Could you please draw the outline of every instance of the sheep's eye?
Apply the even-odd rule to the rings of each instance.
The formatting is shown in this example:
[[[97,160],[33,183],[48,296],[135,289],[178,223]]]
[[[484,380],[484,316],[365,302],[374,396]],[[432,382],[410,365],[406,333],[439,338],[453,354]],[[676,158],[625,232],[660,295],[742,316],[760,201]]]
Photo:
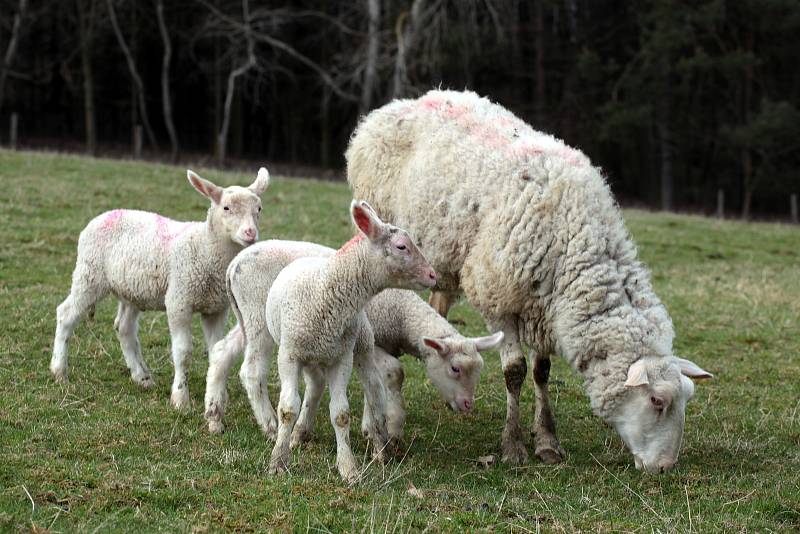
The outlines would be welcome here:
[[[451,366],[452,373],[453,372],[457,374],[460,373],[460,368],[455,366]]]
[[[399,250],[406,250],[407,247],[404,245],[396,245],[396,248]]]
[[[223,209],[226,211],[230,211],[230,208],[228,206],[224,206]]]
[[[262,210],[262,208],[260,205],[258,208],[258,209],[259,214]]]

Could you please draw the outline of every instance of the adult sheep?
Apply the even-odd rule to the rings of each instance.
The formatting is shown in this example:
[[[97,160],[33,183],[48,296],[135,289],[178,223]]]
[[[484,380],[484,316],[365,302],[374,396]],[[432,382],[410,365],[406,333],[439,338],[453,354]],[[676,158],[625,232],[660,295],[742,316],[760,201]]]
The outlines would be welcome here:
[[[693,363],[672,355],[673,327],[668,313],[651,288],[647,269],[637,260],[636,250],[602,173],[581,153],[553,137],[535,130],[507,110],[471,92],[431,91],[417,100],[397,100],[369,114],[357,127],[346,154],[348,180],[355,196],[367,200],[386,220],[409,230],[440,277],[432,299],[444,315],[458,290],[481,312],[491,331],[502,330],[506,336],[500,350],[507,391],[507,415],[502,437],[502,459],[509,463],[523,463],[528,459],[519,422],[519,394],[527,372],[522,342],[531,347],[536,404],[533,428],[535,455],[549,464],[562,461],[565,454],[555,435],[555,425],[548,399],[550,354],[560,352],[582,376],[593,411],[614,426],[635,458],[636,467],[661,473],[675,465],[682,440],[686,402],[693,396],[694,383],[686,377],[704,378],[712,376]]]

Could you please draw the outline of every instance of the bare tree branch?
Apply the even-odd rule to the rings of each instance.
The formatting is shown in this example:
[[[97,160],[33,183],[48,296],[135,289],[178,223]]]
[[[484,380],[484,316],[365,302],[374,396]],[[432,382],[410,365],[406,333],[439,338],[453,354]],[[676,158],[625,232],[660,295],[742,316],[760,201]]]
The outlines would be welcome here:
[[[5,84],[9,73],[10,66],[15,56],[19,38],[22,19],[27,8],[27,0],[20,0],[17,13],[15,14],[12,26],[10,39],[7,48],[0,65],[0,109],[4,100]]]
[[[172,162],[177,161],[179,150],[179,142],[173,120],[172,111],[172,102],[171,98],[169,74],[172,49],[170,39],[164,18],[163,9],[163,0],[156,0],[156,11],[159,29],[164,46],[164,52],[162,64],[162,74],[161,78],[162,88],[162,105],[165,123],[170,139],[172,149],[171,158]]]

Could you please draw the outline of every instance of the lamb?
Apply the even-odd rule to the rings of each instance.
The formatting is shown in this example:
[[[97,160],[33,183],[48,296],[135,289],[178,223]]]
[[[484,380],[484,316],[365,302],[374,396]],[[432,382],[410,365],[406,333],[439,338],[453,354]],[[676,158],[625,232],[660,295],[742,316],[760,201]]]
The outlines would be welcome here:
[[[364,308],[375,337],[374,357],[387,390],[387,427],[389,440],[402,440],[405,415],[402,387],[404,374],[398,358],[405,352],[425,362],[428,376],[454,411],[468,412],[473,408],[475,391],[484,362],[477,352],[491,349],[501,341],[502,333],[480,338],[466,338],[411,290],[387,289],[372,298]],[[229,297],[238,325],[213,347],[210,354],[205,403],[205,415],[212,433],[222,432],[224,428],[222,421],[228,398],[225,386],[230,369],[237,355],[246,349],[250,354],[245,360],[255,365],[242,365],[241,377],[258,422],[265,434],[273,440],[277,429],[277,420],[267,394],[268,347],[271,343],[265,324],[264,307],[270,287],[281,269],[296,259],[310,256],[329,257],[336,253],[334,249],[307,242],[271,240],[255,244],[239,253],[229,265],[226,276]],[[310,439],[319,397],[309,393],[322,393],[321,373],[307,369],[304,373],[307,386],[302,410],[292,435],[292,446]],[[369,417],[363,417],[362,430],[366,435],[372,425]]]
[[[348,482],[355,482],[359,477],[357,465],[349,444],[349,410],[346,391],[355,357],[357,365],[370,365],[374,343],[372,332],[363,309],[369,299],[384,289],[390,287],[417,289],[432,287],[436,281],[435,273],[405,231],[383,222],[366,202],[352,201],[351,216],[360,233],[329,258],[311,257],[297,259],[280,271],[269,291],[266,303],[266,322],[271,338],[279,344],[277,363],[281,386],[278,408],[279,422],[276,440],[268,468],[273,475],[287,470],[290,462],[290,437],[300,411],[299,378],[304,367],[318,367],[322,369],[330,389],[330,418],[335,430],[337,446],[336,464],[341,477]],[[382,383],[376,369],[367,369],[368,380],[362,381],[374,419],[373,438],[379,456],[382,452],[381,441],[386,444],[385,398]]]
[[[686,404],[695,391],[692,379],[712,376],[692,362],[673,356],[673,327],[667,311],[652,290],[647,269],[637,259],[635,247],[623,223],[621,213],[601,173],[584,154],[549,135],[537,131],[505,109],[471,92],[431,91],[417,100],[397,100],[367,115],[357,127],[346,153],[348,180],[355,195],[373,204],[387,220],[407,228],[440,276],[432,301],[445,316],[451,299],[460,291],[480,312],[491,328],[505,332],[501,355],[507,391],[507,416],[502,438],[502,459],[514,465],[528,460],[519,423],[519,395],[528,369],[521,343],[530,346],[536,402],[533,428],[535,455],[548,463],[561,462],[566,455],[555,435],[555,424],[547,395],[551,353],[559,352],[581,376],[594,413],[613,425],[633,455],[637,467],[652,472],[665,472],[676,463],[682,438]]]
[[[202,222],[178,222],[154,213],[118,209],[101,214],[92,220],[80,234],[77,259],[69,296],[57,307],[57,324],[50,370],[57,380],[66,382],[68,375],[68,343],[81,317],[109,293],[120,300],[115,324],[124,357],[134,382],[146,388],[154,384],[152,375],[142,357],[138,336],[138,319],[142,310],[166,310],[172,343],[172,356],[175,372],[171,393],[171,403],[177,410],[189,407],[188,372],[191,354],[191,321],[193,313],[200,312],[207,349],[211,347],[224,335],[228,304],[224,281],[225,268],[235,255],[258,239],[257,223],[262,208],[259,197],[269,185],[269,172],[261,167],[254,182],[248,187],[233,186],[222,188],[188,170],[187,177],[192,186],[211,201],[206,220]]]

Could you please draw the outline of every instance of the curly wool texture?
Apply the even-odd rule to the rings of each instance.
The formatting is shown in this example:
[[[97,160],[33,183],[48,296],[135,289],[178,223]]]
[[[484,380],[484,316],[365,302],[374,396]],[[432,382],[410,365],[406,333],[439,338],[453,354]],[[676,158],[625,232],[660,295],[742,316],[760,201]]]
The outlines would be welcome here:
[[[673,334],[671,319],[650,286],[648,271],[636,258],[636,249],[624,225],[620,211],[599,169],[591,165],[587,157],[554,137],[536,131],[502,107],[470,92],[432,91],[417,100],[397,100],[369,114],[359,125],[347,150],[348,180],[356,197],[366,199],[387,220],[408,229],[439,275],[438,290],[461,290],[489,323],[516,315],[521,338],[538,355],[558,351],[583,375],[593,411],[606,418],[626,392],[624,384],[630,364],[644,356],[670,356]]]

